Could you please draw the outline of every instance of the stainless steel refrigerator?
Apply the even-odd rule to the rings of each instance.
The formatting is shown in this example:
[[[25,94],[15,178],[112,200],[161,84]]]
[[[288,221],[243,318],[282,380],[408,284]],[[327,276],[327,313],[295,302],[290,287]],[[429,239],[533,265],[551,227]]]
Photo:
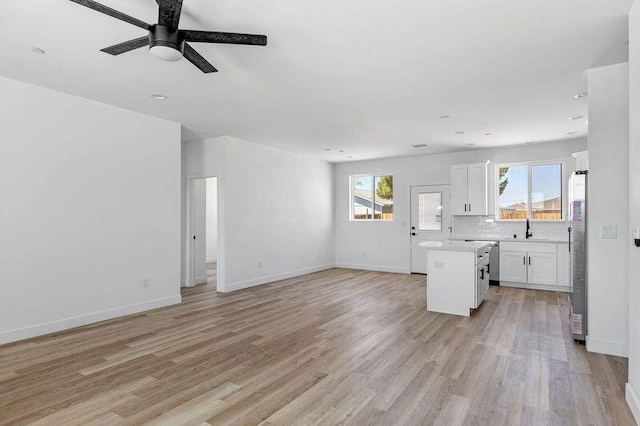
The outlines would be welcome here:
[[[569,201],[568,208],[570,225],[568,229],[569,235],[569,248],[571,263],[570,269],[571,273],[570,286],[571,284],[570,303],[571,312],[570,317],[570,330],[575,341],[585,342],[587,334],[587,287],[588,283],[586,262],[587,258],[587,193],[588,171],[577,171],[571,177],[569,183]]]

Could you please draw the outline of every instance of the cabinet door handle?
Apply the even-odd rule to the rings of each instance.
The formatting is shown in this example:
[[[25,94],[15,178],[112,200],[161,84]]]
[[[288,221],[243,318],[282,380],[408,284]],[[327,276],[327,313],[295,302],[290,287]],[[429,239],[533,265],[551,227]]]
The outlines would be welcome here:
[[[467,211],[467,205],[465,202],[464,209],[466,213]]]
[[[529,257],[529,265],[531,265],[531,257]]]
[[[472,208],[471,210],[471,205],[469,202],[469,212],[471,212]]]
[[[523,265],[527,266],[526,265],[526,256],[524,256],[523,259]]]
[[[481,271],[481,280],[484,280],[484,267]]]

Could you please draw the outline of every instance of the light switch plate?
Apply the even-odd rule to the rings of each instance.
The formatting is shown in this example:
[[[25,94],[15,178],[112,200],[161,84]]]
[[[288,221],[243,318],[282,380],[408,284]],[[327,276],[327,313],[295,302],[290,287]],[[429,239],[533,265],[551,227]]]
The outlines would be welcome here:
[[[617,226],[613,225],[601,225],[600,230],[600,237],[606,239],[616,239],[617,237]]]

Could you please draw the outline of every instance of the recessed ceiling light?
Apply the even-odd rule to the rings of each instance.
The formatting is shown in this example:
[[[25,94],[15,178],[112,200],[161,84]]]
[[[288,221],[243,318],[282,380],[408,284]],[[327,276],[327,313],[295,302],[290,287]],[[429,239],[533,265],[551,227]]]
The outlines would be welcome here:
[[[331,151],[331,148],[325,148],[324,151]]]
[[[579,120],[585,117],[581,115],[576,115],[578,116],[573,116],[569,117],[569,120]]]
[[[574,96],[574,98],[578,99],[587,97],[588,96],[588,92],[581,92],[583,93],[579,93]]]
[[[449,119],[452,117],[449,115],[441,115],[437,118],[440,120],[444,120]]]
[[[340,153],[343,153],[345,151],[343,150],[339,150]]]
[[[490,136],[493,134],[489,132],[484,134],[486,135],[484,136]]]
[[[43,49],[38,47],[31,47],[31,51],[34,53],[43,55],[44,54],[47,52]]]
[[[427,147],[427,144],[416,144],[411,146],[414,148],[422,148]]]
[[[353,159],[355,157],[351,156],[346,157],[349,159]]]
[[[465,146],[474,146],[477,144],[473,143],[466,143]]]
[[[573,132],[568,132],[567,135],[575,135],[579,133],[576,131],[571,131]]]
[[[458,131],[454,133],[457,135],[462,135],[466,133],[463,131]]]
[[[167,100],[168,98],[167,96],[160,94],[153,94],[150,96],[154,99],[159,100]]]

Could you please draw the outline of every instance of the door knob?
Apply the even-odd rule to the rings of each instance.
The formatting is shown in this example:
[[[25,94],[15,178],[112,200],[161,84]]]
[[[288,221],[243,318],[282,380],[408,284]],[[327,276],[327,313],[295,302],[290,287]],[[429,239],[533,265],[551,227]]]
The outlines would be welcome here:
[[[412,236],[416,236],[418,234],[414,232],[411,233]]]

